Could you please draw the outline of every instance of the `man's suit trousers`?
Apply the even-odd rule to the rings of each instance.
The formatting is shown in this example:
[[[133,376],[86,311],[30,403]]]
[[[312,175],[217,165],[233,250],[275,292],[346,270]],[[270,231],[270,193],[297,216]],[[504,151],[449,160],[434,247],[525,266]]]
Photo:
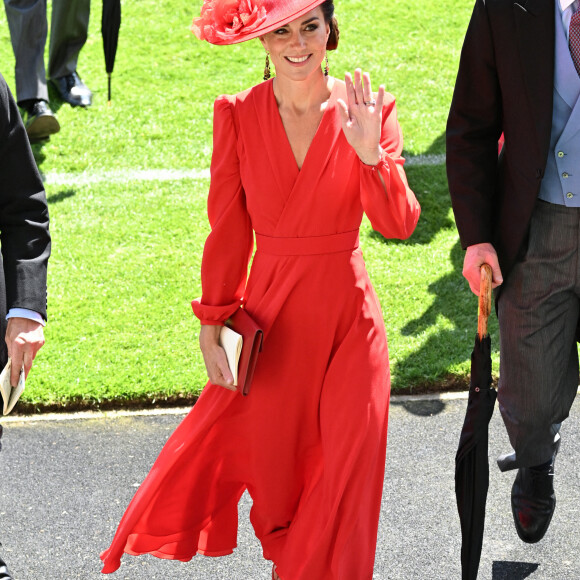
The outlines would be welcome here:
[[[47,0],[4,0],[16,65],[15,69],[17,102],[33,98],[48,100],[44,54],[47,35]],[[49,52],[48,78],[58,78],[74,72],[77,67],[78,56],[87,39],[90,8],[90,0],[52,0],[51,33]]]
[[[515,452],[499,458],[498,463],[501,471],[539,465],[549,460],[556,450],[560,435],[560,424],[567,418],[578,389],[579,370],[578,353],[575,337],[580,308],[580,208],[570,208],[538,200],[532,217],[526,253],[513,269],[503,287],[498,302],[498,313],[500,329],[500,376],[498,394],[499,407],[513,448]]]

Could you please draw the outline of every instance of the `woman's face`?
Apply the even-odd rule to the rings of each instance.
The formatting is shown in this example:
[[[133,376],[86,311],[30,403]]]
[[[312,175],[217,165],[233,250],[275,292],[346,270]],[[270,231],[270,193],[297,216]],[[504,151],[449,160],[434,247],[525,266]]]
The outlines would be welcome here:
[[[320,67],[326,52],[326,45],[330,30],[329,25],[325,22],[322,8],[318,7],[313,10],[280,28],[260,37],[263,46],[269,52],[272,62],[275,67],[277,76],[283,75],[295,80],[302,80],[306,78]]]

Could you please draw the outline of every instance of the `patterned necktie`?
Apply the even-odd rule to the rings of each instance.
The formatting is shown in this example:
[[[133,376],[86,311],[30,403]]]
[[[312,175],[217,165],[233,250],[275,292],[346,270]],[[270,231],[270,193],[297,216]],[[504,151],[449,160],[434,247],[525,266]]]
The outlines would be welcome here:
[[[570,23],[569,34],[569,46],[571,55],[576,69],[580,77],[580,9],[572,15]]]

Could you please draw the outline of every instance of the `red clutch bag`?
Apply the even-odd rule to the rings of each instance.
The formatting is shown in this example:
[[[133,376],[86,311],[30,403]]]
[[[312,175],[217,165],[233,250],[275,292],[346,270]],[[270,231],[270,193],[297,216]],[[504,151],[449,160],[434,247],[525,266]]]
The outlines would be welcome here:
[[[224,324],[242,336],[242,348],[238,363],[237,382],[237,389],[242,395],[246,396],[248,395],[259,353],[262,349],[263,335],[263,331],[243,308],[239,308]]]

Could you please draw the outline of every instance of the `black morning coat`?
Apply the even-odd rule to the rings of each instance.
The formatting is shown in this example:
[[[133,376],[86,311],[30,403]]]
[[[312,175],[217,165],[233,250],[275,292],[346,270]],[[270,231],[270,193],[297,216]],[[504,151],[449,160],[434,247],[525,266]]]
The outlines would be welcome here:
[[[3,77],[0,74],[0,243],[4,274],[0,276],[0,365],[4,366],[7,354],[4,338],[6,327],[5,313],[7,309],[17,307],[29,309],[38,312],[46,319],[47,297],[47,264],[50,252],[49,216],[45,192],[17,106]]]
[[[447,125],[447,174],[454,213],[463,249],[475,243],[491,242],[497,251],[504,281],[525,250],[530,221],[546,166],[551,134],[554,80],[555,9],[554,0],[477,0],[462,49],[458,75]],[[498,139],[503,131],[505,135],[505,146],[498,160]]]

